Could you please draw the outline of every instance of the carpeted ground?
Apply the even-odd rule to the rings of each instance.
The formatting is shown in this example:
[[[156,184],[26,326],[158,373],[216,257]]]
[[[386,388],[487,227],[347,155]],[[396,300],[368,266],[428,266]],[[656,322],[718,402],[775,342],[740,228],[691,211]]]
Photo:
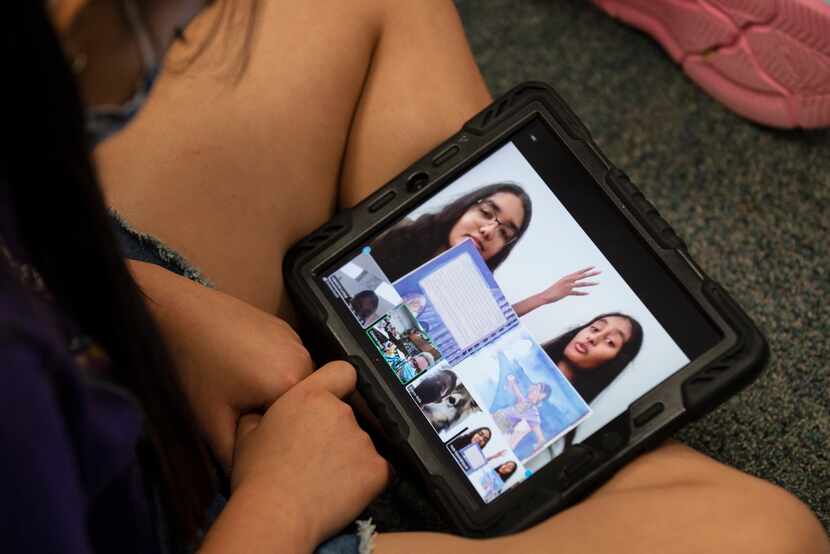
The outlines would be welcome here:
[[[697,89],[650,38],[609,18],[584,0],[456,0],[475,55],[495,96],[523,80],[549,81],[569,102],[585,122],[606,154],[629,174],[684,239],[704,271],[727,288],[768,335],[772,357],[768,369],[755,385],[679,435],[680,439],[722,461],[785,487],[810,505],[830,530],[830,307],[827,302],[830,283],[830,132],[784,132],[758,127],[739,118]]]

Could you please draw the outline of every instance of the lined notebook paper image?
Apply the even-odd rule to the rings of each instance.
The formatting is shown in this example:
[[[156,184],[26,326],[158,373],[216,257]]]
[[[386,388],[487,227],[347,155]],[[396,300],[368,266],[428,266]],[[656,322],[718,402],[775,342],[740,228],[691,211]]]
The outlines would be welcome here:
[[[428,332],[446,360],[453,365],[480,349],[518,325],[518,318],[496,282],[492,273],[471,240],[467,240],[443,253],[394,283],[395,288],[417,319],[420,325]]]

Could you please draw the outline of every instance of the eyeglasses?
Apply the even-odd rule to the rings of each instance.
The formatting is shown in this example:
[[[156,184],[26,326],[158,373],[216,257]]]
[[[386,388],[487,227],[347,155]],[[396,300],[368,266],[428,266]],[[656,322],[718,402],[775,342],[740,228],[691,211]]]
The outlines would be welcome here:
[[[479,216],[488,224],[495,222],[500,238],[504,241],[506,245],[516,241],[518,237],[518,231],[514,224],[502,221],[498,216],[499,208],[490,199],[482,199],[477,201],[475,205]]]

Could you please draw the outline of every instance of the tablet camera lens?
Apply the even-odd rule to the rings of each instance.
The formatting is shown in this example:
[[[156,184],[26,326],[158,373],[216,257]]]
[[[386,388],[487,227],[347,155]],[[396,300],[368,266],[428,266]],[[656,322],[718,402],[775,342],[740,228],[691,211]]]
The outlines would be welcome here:
[[[424,172],[419,172],[410,176],[407,182],[407,190],[410,192],[416,192],[424,188],[429,181],[429,175]]]

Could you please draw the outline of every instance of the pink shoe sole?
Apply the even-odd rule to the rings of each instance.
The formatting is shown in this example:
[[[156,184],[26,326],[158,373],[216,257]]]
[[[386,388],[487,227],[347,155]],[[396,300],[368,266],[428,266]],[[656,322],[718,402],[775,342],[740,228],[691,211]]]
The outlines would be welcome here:
[[[818,128],[830,126],[830,5],[823,0],[593,0],[598,6],[611,15],[653,36],[682,67],[685,73],[715,98],[742,116],[765,125],[784,128]]]

